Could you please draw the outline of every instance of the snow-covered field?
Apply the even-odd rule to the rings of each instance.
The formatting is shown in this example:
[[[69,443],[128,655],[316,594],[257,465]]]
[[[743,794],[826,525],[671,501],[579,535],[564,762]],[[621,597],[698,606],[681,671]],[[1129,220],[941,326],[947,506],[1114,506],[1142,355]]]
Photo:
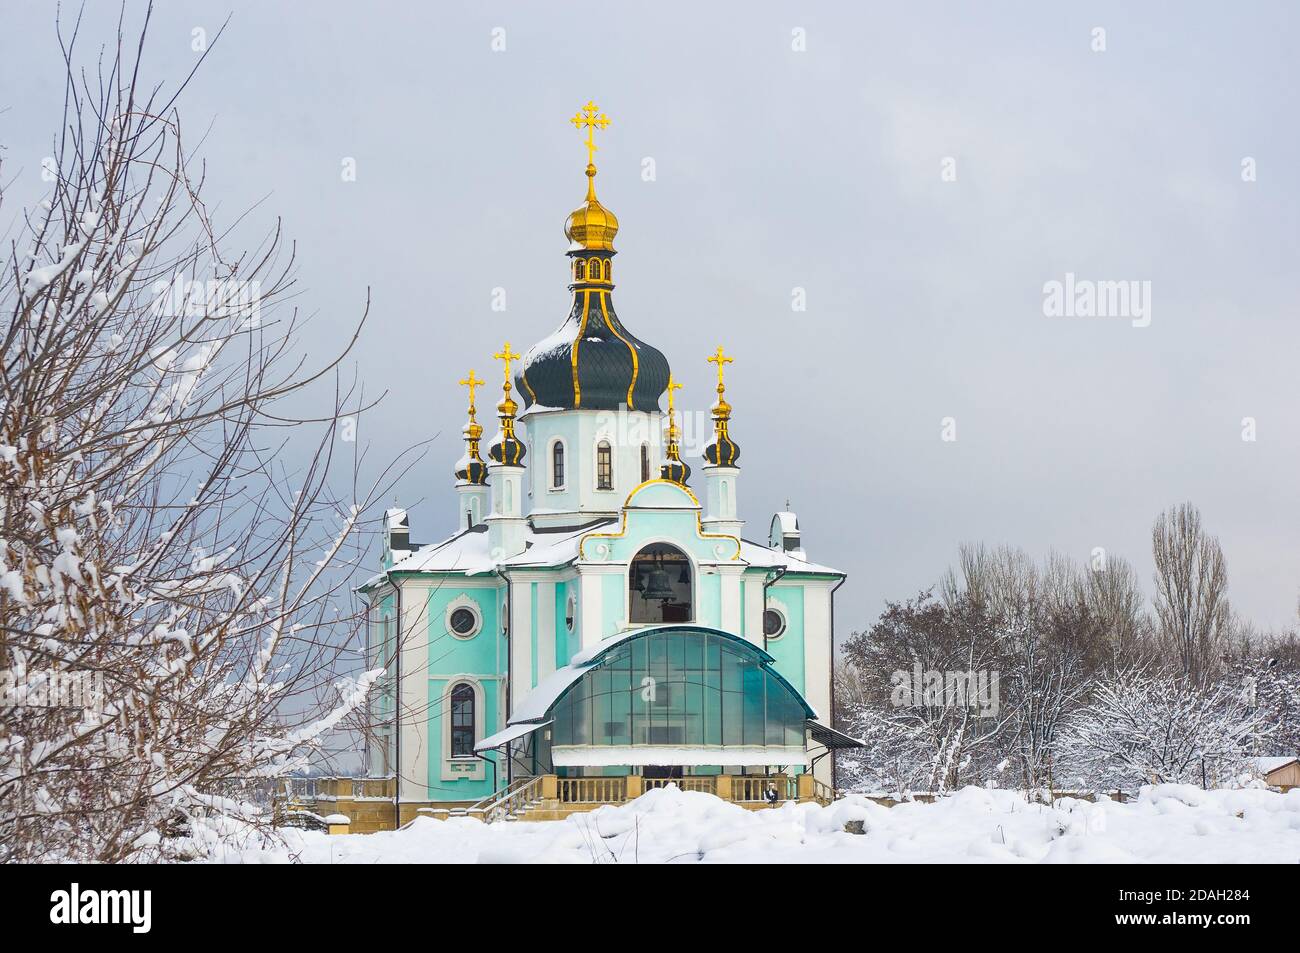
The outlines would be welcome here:
[[[1030,803],[1014,792],[969,787],[934,804],[906,803],[889,808],[852,796],[827,808],[791,803],[754,813],[709,795],[670,788],[655,790],[624,806],[607,807],[560,822],[484,824],[474,819],[418,820],[403,831],[365,835],[332,836],[287,830],[285,846],[226,853],[230,863],[520,862],[571,863],[613,862],[670,863],[716,862],[853,863],[995,862],[1096,863],[1184,862],[1209,863],[1300,863],[1300,788],[1284,795],[1263,790],[1204,790],[1183,784],[1143,788],[1138,799],[1127,804],[1060,799],[1052,806]],[[845,823],[863,820],[863,835],[844,832]]]

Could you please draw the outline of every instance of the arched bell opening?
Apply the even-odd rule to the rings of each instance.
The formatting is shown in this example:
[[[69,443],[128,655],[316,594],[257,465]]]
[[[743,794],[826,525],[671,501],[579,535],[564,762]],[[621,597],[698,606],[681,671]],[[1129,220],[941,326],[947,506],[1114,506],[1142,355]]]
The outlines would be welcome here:
[[[666,543],[653,543],[640,550],[632,560],[629,570],[629,623],[634,624],[655,624],[689,622],[693,620],[693,572],[690,560],[681,549]]]

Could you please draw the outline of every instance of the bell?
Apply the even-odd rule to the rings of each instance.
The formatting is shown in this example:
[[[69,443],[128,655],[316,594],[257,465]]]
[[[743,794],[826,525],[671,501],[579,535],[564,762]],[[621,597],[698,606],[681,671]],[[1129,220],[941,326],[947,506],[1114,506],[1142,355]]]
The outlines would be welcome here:
[[[674,594],[670,584],[668,572],[661,568],[656,568],[649,573],[648,586],[643,593],[643,598],[647,600],[652,599],[671,600]]]
[[[638,570],[635,574],[635,577],[632,583],[631,588],[636,591],[643,591],[645,587],[645,581],[644,583],[643,573]]]

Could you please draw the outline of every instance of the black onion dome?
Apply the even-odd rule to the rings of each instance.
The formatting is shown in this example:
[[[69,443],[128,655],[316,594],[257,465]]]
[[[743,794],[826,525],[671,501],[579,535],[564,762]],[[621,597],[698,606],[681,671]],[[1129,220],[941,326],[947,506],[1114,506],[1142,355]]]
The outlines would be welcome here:
[[[488,455],[495,462],[513,466],[522,466],[526,451],[524,444],[518,439],[512,431],[508,434],[503,431],[499,431],[488,448]]]
[[[467,444],[467,452],[457,463],[454,473],[459,482],[485,486],[487,482],[487,472],[486,465],[479,455],[479,444],[484,430],[473,418],[473,413],[471,409],[471,418],[462,431]]]
[[[514,430],[515,414],[519,406],[510,396],[508,382],[505,397],[498,406],[501,428],[490,443],[487,451],[490,458],[497,463],[513,466],[522,466],[527,451],[525,446],[517,437]]]
[[[679,459],[671,460],[661,466],[661,478],[683,485],[687,485],[691,472],[690,467],[684,462]]]
[[[534,345],[527,353],[515,382],[527,406],[537,405],[546,408],[616,410],[621,406],[640,411],[659,411],[659,399],[668,383],[669,365],[663,354],[628,331],[616,315],[608,289],[579,289],[575,291],[574,303],[568,318],[552,335]]]
[[[463,458],[455,473],[456,477],[462,482],[477,485],[487,485],[487,473],[486,466],[482,460]]]
[[[488,449],[488,455],[493,461],[513,466],[521,466],[526,452],[526,448],[513,433],[507,435],[503,432],[498,432]]]
[[[720,393],[712,409],[715,426],[714,438],[704,447],[703,456],[710,465],[729,467],[736,466],[740,455],[740,448],[730,436],[728,423],[731,413],[731,407]]]
[[[703,452],[703,456],[708,463],[715,466],[731,467],[736,466],[740,453],[740,447],[725,433],[716,433],[714,439],[707,444]]]

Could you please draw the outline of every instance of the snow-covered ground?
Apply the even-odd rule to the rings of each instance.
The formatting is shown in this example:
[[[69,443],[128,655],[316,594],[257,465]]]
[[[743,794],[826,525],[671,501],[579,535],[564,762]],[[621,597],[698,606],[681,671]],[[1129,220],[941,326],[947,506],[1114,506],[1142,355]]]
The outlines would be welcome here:
[[[670,788],[654,790],[624,806],[606,807],[559,822],[485,824],[472,819],[418,820],[403,831],[365,835],[336,836],[287,830],[285,846],[228,852],[224,859],[230,863],[521,862],[590,863],[594,862],[653,863],[733,862],[862,863],[988,862],[1105,863],[1162,862],[1233,863],[1300,863],[1300,788],[1284,795],[1264,790],[1204,790],[1183,784],[1143,788],[1138,799],[1127,804],[1061,799],[1054,805],[1031,804],[1014,792],[969,787],[933,804],[907,803],[888,808],[853,796],[827,807],[791,803],[754,813],[709,795]],[[861,819],[865,834],[845,833],[845,823]]]

